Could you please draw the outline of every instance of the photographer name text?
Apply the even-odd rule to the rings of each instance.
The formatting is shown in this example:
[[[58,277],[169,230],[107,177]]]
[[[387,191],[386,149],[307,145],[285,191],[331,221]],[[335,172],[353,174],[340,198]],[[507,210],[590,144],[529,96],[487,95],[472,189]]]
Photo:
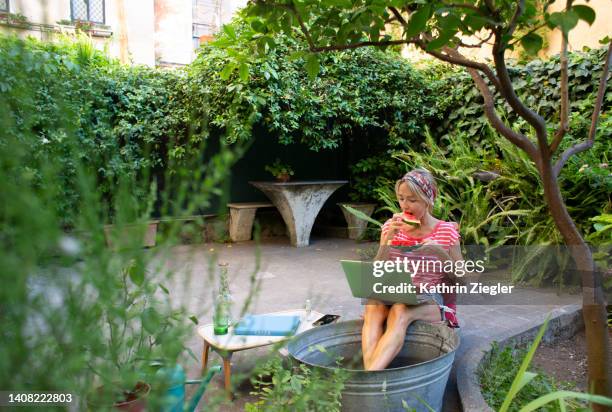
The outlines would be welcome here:
[[[448,294],[452,293],[459,294],[487,294],[494,296],[501,294],[512,294],[513,285],[504,285],[500,283],[494,284],[485,284],[478,282],[473,282],[466,285],[456,284],[451,285],[445,284],[435,284],[421,283],[416,285],[408,283],[402,283],[398,285],[385,285],[381,282],[373,284],[373,292],[379,294],[404,294],[408,293],[412,294],[416,293],[421,294],[427,293],[428,294],[436,293],[441,294]]]

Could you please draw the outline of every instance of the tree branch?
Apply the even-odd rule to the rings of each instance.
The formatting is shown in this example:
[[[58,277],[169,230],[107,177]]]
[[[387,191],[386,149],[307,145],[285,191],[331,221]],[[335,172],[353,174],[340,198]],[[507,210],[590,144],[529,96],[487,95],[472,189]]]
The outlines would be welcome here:
[[[476,6],[472,4],[462,3],[447,3],[449,4],[445,4],[444,3],[445,7],[454,8],[464,8],[472,10],[485,17],[489,17],[484,13]]]
[[[511,107],[519,116],[523,118],[535,129],[540,149],[541,155],[546,158],[541,159],[545,160],[549,158],[546,126],[544,119],[537,113],[528,108],[518,97],[515,92],[511,81],[504,57],[505,49],[502,43],[502,38],[504,35],[502,30],[496,29],[495,34],[495,41],[492,52],[493,54],[495,69],[500,82],[500,91]]]
[[[479,41],[478,43],[471,45],[473,44],[468,44],[464,43],[461,39],[459,42],[459,46],[461,47],[470,48],[480,48],[481,46],[489,41],[493,35],[493,32],[489,32],[489,36],[485,39],[481,39],[474,35]]]
[[[484,80],[478,72],[472,68],[468,68],[468,71],[482,95],[484,99],[484,110],[487,117],[495,129],[498,131],[511,142],[526,152],[531,159],[535,163],[539,170],[541,169],[540,160],[536,147],[527,137],[513,130],[502,121],[495,110],[494,99],[492,93]]]
[[[383,22],[386,24],[393,23],[391,22],[397,21],[397,18],[395,17],[391,17],[387,19]]]
[[[561,100],[560,115],[560,124],[549,147],[549,151],[551,155],[556,151],[566,133],[569,131],[569,107],[568,84],[568,69],[567,46],[567,40],[566,36],[562,36],[561,52],[560,59],[561,80],[560,85],[560,96]]]
[[[578,143],[572,146],[563,152],[553,168],[553,171],[557,177],[561,170],[569,158],[574,155],[588,149],[593,146],[600,113],[607,84],[607,78],[610,71],[610,67],[612,59],[612,42],[609,42],[606,59],[600,80],[596,100],[593,111],[591,124],[587,140],[584,142]]]
[[[493,15],[496,19],[496,21],[499,21],[499,10],[495,8],[492,0],[486,0],[484,1],[486,6],[489,11],[490,15]]]
[[[287,7],[290,11],[296,18],[300,27],[301,30],[305,37],[310,49],[312,50],[315,46],[314,42],[303,20],[295,8],[292,1],[292,5]]]
[[[407,22],[406,21],[398,10],[394,7],[389,7],[389,8],[394,15],[397,20],[405,27],[407,26]]]
[[[406,44],[412,43],[410,40],[400,40],[378,41],[367,41],[359,42],[347,45],[316,46],[310,35],[309,31],[300,15],[294,7],[286,5],[276,5],[276,7],[280,7],[288,9],[296,18],[303,34],[304,35],[309,46],[310,51],[315,53],[320,52],[349,50],[369,46],[388,46]]]
[[[612,42],[610,42],[607,49],[606,59],[600,80],[596,101],[593,112],[592,116],[592,120],[589,132],[588,139],[593,140],[595,136],[597,127],[602,104],[606,89],[607,85],[607,78],[610,71],[610,66],[612,63]]]
[[[347,45],[340,45],[320,46],[310,47],[310,51],[315,52],[339,51],[346,50],[354,49],[362,47],[371,46],[375,46],[379,47],[386,46],[409,44],[414,42],[410,40],[390,40],[388,41],[367,41],[355,43]]]
[[[500,85],[499,81],[490,67],[483,63],[479,63],[466,58],[456,50],[449,47],[444,47],[443,49],[446,53],[446,54],[433,50],[427,50],[427,44],[424,40],[418,39],[414,41],[417,46],[427,53],[443,61],[464,67],[478,70],[484,74],[491,82],[497,90],[500,90]]]
[[[517,7],[514,13],[508,26],[507,35],[510,38],[513,34],[518,22],[518,20],[523,13],[524,11],[525,0],[521,0],[517,3]]]

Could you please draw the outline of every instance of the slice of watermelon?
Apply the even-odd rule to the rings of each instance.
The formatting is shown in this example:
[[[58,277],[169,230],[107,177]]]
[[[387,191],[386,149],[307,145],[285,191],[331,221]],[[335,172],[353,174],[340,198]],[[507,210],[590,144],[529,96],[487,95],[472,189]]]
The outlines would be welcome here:
[[[404,212],[402,218],[403,222],[416,227],[420,225],[420,220],[415,217],[411,214],[406,212]]]

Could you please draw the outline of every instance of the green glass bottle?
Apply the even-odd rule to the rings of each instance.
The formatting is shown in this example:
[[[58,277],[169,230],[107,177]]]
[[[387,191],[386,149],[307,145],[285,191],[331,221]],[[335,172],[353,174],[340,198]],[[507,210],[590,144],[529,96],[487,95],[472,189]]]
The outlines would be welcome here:
[[[231,297],[229,289],[228,274],[228,263],[219,263],[218,265],[220,269],[219,288],[218,292],[214,300],[215,305],[213,319],[213,329],[215,335],[224,335],[228,333],[230,321]]]

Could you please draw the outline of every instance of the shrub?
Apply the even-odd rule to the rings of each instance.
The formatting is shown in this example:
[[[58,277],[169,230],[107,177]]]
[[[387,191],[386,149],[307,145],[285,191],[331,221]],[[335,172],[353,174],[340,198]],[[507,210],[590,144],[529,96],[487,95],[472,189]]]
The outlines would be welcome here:
[[[186,78],[183,72],[124,66],[100,53],[86,39],[76,43],[41,43],[31,39],[24,41],[0,35],[0,89],[6,98],[7,132],[24,139],[29,155],[24,159],[23,168],[31,173],[38,185],[42,185],[41,166],[50,161],[59,162],[61,181],[53,201],[66,227],[73,225],[78,201],[76,186],[76,163],[70,152],[76,153],[80,161],[94,172],[101,197],[110,203],[111,187],[117,184],[119,177],[136,178],[135,196],[142,197],[150,188],[152,182],[163,185],[164,168],[170,168],[189,155],[197,155],[201,136],[197,128],[190,128],[188,100],[184,93]],[[72,141],[66,137],[74,133],[79,138]],[[111,216],[114,212],[107,207],[106,215]],[[24,77],[13,75],[17,72],[26,73]]]
[[[161,113],[152,111],[170,88],[156,92],[173,74],[153,76],[148,69],[122,68],[87,47],[54,45],[2,38],[0,51],[0,190],[4,198],[0,205],[0,281],[0,317],[3,327],[0,337],[0,386],[8,390],[69,392],[75,396],[73,406],[76,410],[107,409],[85,403],[100,393],[110,402],[118,399],[109,397],[117,390],[131,390],[139,379],[154,384],[154,372],[147,367],[152,360],[160,358],[170,366],[183,359],[187,339],[193,332],[186,308],[176,298],[175,269],[165,267],[173,240],[171,236],[153,250],[142,249],[142,236],[121,231],[122,251],[112,251],[106,247],[102,229],[109,209],[117,212],[117,224],[135,223],[144,229],[155,200],[163,210],[173,201],[178,213],[193,214],[193,209],[218,192],[236,155],[224,146],[205,163],[200,156],[184,156],[181,163],[171,163],[175,175],[164,175],[166,188],[156,188],[148,179],[156,165],[173,162],[174,138],[156,148],[160,138],[156,133],[174,127]],[[153,385],[147,409],[158,410],[163,385]],[[190,275],[184,272],[179,287],[190,288]],[[194,153],[203,153],[205,142],[190,146]],[[64,232],[68,216],[73,230]],[[182,201],[187,188],[192,190],[189,199]],[[66,408],[58,404],[51,409]],[[134,90],[126,85],[133,81]]]

